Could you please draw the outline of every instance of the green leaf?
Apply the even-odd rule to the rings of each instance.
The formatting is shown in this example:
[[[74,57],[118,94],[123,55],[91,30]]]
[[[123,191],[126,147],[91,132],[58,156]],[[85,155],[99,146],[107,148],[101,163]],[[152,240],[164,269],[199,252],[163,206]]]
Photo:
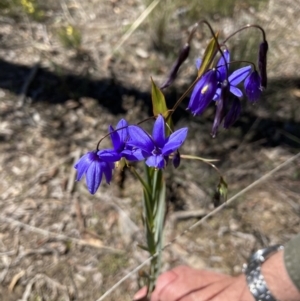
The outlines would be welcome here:
[[[148,247],[140,244],[137,244],[137,247],[141,248],[141,249],[149,252],[149,251]]]
[[[161,90],[157,87],[152,78],[151,77],[152,87],[152,99],[153,113],[156,117],[158,114],[162,114],[165,119],[168,126],[166,128],[166,135],[169,136],[173,129],[173,124],[170,112],[167,107],[164,95]]]
[[[163,115],[167,113],[168,109],[166,105],[166,103],[164,95],[158,87],[157,87],[152,78],[151,77],[152,87],[152,98],[153,114],[156,115],[161,114]]]
[[[210,41],[205,51],[202,59],[202,63],[198,71],[198,78],[200,77],[209,69],[212,62],[217,53],[218,49],[218,45],[217,41],[219,33],[218,32],[215,34],[215,38],[213,37]]]

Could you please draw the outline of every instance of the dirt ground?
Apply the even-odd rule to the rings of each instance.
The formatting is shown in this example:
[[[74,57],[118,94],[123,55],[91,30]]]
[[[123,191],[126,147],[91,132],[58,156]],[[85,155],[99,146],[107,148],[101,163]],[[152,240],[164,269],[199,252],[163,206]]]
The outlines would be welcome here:
[[[45,1],[35,8],[36,16],[25,10],[31,1],[21,1],[23,6],[0,7],[0,250],[0,300],[36,301],[41,300],[77,300],[96,301],[113,285],[147,258],[147,253],[136,246],[144,241],[141,217],[141,189],[129,170],[115,172],[113,182],[109,185],[103,183],[94,197],[88,193],[84,181],[75,182],[74,164],[84,152],[94,149],[98,140],[106,134],[109,124],[115,125],[120,118],[126,118],[129,123],[135,123],[151,115],[150,75],[158,84],[163,82],[180,46],[184,44],[190,26],[196,21],[190,1],[162,1],[125,41],[128,29],[142,14],[151,0],[94,0],[82,2],[77,0]],[[229,198],[260,179],[257,184],[203,224],[178,239],[163,252],[163,271],[181,263],[233,274],[240,274],[242,265],[254,250],[274,243],[284,243],[300,231],[300,149],[300,24],[300,4],[293,0],[267,1],[233,1],[235,7],[225,15],[217,6],[196,18],[206,17],[223,36],[248,23],[258,23],[266,29],[270,50],[268,60],[269,86],[256,106],[244,102],[242,116],[230,130],[221,130],[216,140],[210,137],[214,108],[210,108],[201,117],[193,117],[186,111],[187,99],[179,108],[175,116],[176,128],[189,126],[188,138],[181,153],[219,159],[217,165],[229,185]],[[212,198],[219,178],[210,166],[197,162],[183,161],[179,169],[166,168],[169,208],[166,226],[166,243],[204,216],[213,209]],[[174,86],[166,90],[167,103],[171,106],[190,84],[195,76],[194,60],[202,53],[209,37],[206,29],[197,33],[191,55],[183,66]],[[241,60],[241,55],[255,59],[260,35],[250,30],[237,36],[231,44],[234,57]],[[104,300],[131,300],[138,287],[138,274],[134,273]],[[287,164],[266,179],[260,178],[288,160]],[[107,139],[103,141],[103,147],[111,147]],[[76,40],[77,30],[82,41]],[[142,164],[135,167],[142,172]]]

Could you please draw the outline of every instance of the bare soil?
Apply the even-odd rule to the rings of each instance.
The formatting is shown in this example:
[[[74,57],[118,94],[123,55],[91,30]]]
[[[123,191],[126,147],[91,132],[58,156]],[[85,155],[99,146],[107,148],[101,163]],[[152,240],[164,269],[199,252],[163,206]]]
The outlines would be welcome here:
[[[184,44],[191,22],[187,19],[189,6],[183,1],[171,8],[163,39],[153,24],[158,16],[155,10],[119,48],[117,52],[113,52],[129,27],[144,12],[146,1],[136,0],[95,0],[82,2],[76,1],[47,1],[41,7],[46,13],[42,20],[35,20],[22,11],[12,15],[8,10],[0,11],[0,272],[0,300],[52,300],[78,300],[95,301],[115,283],[147,258],[147,254],[136,246],[144,240],[141,218],[141,189],[129,170],[116,170],[111,186],[104,183],[93,197],[88,193],[84,181],[75,182],[74,164],[83,153],[94,148],[98,140],[106,134],[109,124],[115,125],[120,118],[125,118],[131,123],[135,123],[151,115],[150,75],[158,84],[163,82],[180,46]],[[230,17],[219,14],[217,9],[209,17],[213,25],[223,36],[248,23],[258,23],[265,28],[270,46],[269,61],[269,85],[260,101],[252,106],[244,101],[242,117],[230,130],[221,130],[216,139],[211,139],[210,134],[214,111],[212,106],[203,116],[194,118],[186,110],[187,99],[175,114],[176,128],[189,126],[189,135],[181,153],[220,159],[217,165],[229,185],[229,197],[234,195],[299,152],[300,138],[300,29],[299,25],[300,7],[296,0],[271,0],[253,8],[247,1],[238,1]],[[295,158],[292,162],[255,186],[202,225],[180,238],[164,251],[163,271],[182,263],[198,268],[207,268],[232,274],[240,274],[242,265],[254,250],[274,243],[284,243],[300,231],[300,158]],[[210,166],[192,161],[183,161],[178,170],[166,169],[169,207],[165,242],[169,241],[213,209],[212,199],[219,177]],[[191,56],[183,66],[174,86],[165,91],[169,107],[173,104],[193,80],[195,73],[194,61],[203,51],[210,35],[204,30],[198,32]],[[235,58],[245,55],[255,59],[260,35],[244,32],[231,43]],[[138,287],[138,275],[134,274],[112,293],[106,300],[131,300]],[[81,46],[69,49],[64,47],[58,35],[59,29],[70,24],[78,29],[82,36]],[[102,147],[110,147],[109,140],[104,139]],[[136,168],[142,172],[142,164]]]

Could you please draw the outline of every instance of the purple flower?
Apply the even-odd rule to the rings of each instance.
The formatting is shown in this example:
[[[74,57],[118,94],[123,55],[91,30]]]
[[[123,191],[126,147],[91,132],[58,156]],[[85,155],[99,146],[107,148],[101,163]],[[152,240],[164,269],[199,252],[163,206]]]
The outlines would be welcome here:
[[[114,169],[114,165],[112,162],[118,161],[118,156],[116,157],[112,154],[105,151],[92,151],[82,156],[75,165],[74,168],[77,169],[77,181],[81,180],[82,176],[85,174],[86,178],[86,182],[88,189],[91,194],[95,194],[102,180],[103,173],[106,178],[106,182],[109,184],[112,178],[112,170]]]
[[[136,161],[143,160],[144,156],[141,150],[128,145],[127,142],[129,138],[128,131],[128,124],[126,120],[125,119],[121,119],[118,123],[116,127],[116,131],[111,125],[109,128],[111,138],[114,149],[115,152],[119,154],[123,157],[130,161]],[[113,152],[113,150],[110,151]]]
[[[237,85],[241,83],[249,74],[251,69],[251,66],[247,66],[236,70],[228,77],[229,91],[234,95],[238,97],[242,97],[243,95],[242,91],[238,88],[237,89]],[[230,60],[230,54],[229,52],[226,48],[223,52],[225,59],[227,63],[227,69],[225,63],[223,56],[222,55],[217,64],[218,78],[218,87],[215,94],[212,100],[216,100],[220,99],[222,81],[227,80],[227,72]]]
[[[250,102],[256,102],[259,98],[261,94],[262,90],[261,83],[261,78],[257,71],[255,70],[247,77],[244,83],[245,91],[245,93],[248,98]]]
[[[190,100],[188,107],[188,108],[194,115],[198,115],[204,112],[204,111],[208,106],[212,100],[214,95],[215,95],[217,87],[217,73],[216,69],[212,69],[212,70],[207,71],[200,79],[196,84],[191,95]]]
[[[237,87],[249,74],[252,66],[243,67],[234,71],[231,75],[227,76],[230,60],[230,53],[226,48],[223,52],[224,56],[221,56],[217,64],[216,68],[208,71],[204,74],[195,86],[191,96],[188,108],[195,115],[201,114],[208,106],[212,100],[218,101],[221,97],[221,91],[225,81],[228,86],[228,89],[230,93],[237,97],[242,97],[243,95],[242,91]],[[201,59],[198,59],[196,63],[197,68],[199,69],[201,65]],[[219,125],[219,117],[217,122],[215,123]]]
[[[141,128],[137,126],[133,125],[128,127],[128,131],[130,138],[127,144],[142,150],[142,151],[146,159],[146,164],[150,167],[160,168],[164,168],[168,159],[169,155],[178,149],[183,143],[186,138],[188,129],[187,128],[183,128],[174,132],[168,137],[165,136],[165,122],[163,116],[159,115],[156,120],[153,128],[152,137],[148,134]]]

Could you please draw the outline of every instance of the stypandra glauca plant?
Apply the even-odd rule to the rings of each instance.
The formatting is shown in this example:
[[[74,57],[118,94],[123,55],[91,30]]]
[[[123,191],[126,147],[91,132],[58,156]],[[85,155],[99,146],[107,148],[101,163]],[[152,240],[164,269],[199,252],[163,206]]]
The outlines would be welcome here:
[[[143,220],[146,244],[140,247],[149,252],[152,258],[148,272],[145,276],[149,295],[154,289],[156,280],[160,271],[161,263],[161,253],[163,246],[163,233],[166,215],[166,184],[164,178],[165,169],[168,164],[177,169],[183,159],[189,159],[200,160],[211,165],[218,171],[220,178],[216,193],[215,204],[217,206],[221,197],[226,200],[227,192],[227,185],[224,178],[210,160],[179,153],[180,148],[188,136],[188,128],[175,129],[172,122],[172,115],[181,103],[190,95],[189,102],[187,108],[194,116],[202,114],[211,103],[215,103],[215,116],[211,132],[212,137],[216,137],[220,125],[227,129],[236,121],[241,113],[242,101],[245,94],[249,102],[253,103],[258,101],[262,92],[267,86],[267,57],[268,45],[263,28],[258,25],[247,25],[234,32],[223,40],[220,40],[219,32],[215,32],[206,20],[202,20],[194,25],[188,38],[187,42],[181,50],[177,59],[171,69],[166,81],[159,88],[152,79],[152,96],[153,116],[135,124],[129,124],[122,118],[115,127],[109,125],[108,134],[96,144],[96,148],[83,155],[75,165],[78,182],[85,175],[87,188],[91,194],[95,194],[104,176],[107,183],[111,182],[113,172],[116,166],[122,167],[127,166],[136,177],[143,190],[142,200],[143,206]],[[168,109],[162,90],[171,85],[177,77],[178,70],[189,55],[192,39],[200,24],[206,25],[210,31],[212,37],[205,50],[202,58],[196,61],[197,75],[194,81],[184,94],[179,98],[173,108]],[[258,48],[258,64],[243,59],[239,61],[230,61],[230,47],[226,43],[237,34],[249,29],[255,29],[260,31],[262,39]],[[142,161],[144,165],[144,173],[140,174],[132,165],[133,161]],[[112,148],[108,149],[101,149],[101,140],[111,138]],[[150,122],[154,121],[152,133],[145,131],[142,126],[144,122]],[[234,69],[237,63],[242,64],[242,68]]]

